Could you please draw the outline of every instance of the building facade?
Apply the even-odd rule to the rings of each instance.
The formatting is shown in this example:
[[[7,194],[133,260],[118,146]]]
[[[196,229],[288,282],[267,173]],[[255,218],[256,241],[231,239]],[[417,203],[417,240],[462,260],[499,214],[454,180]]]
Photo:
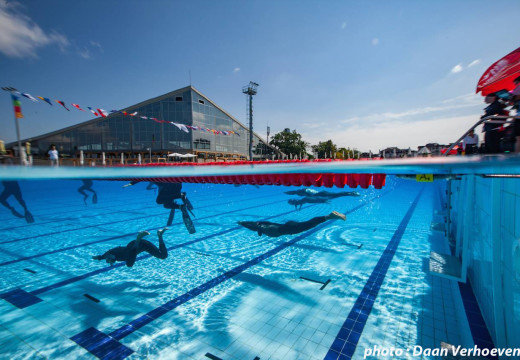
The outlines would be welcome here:
[[[89,156],[95,157],[103,153],[117,155],[124,152],[130,156],[140,153],[166,154],[171,152],[204,154],[211,157],[218,155],[225,157],[234,156],[244,158],[248,155],[249,137],[249,129],[193,87],[189,86],[126,108],[118,112],[46,134],[23,140],[22,143],[30,142],[33,155],[46,155],[51,145],[56,145],[60,155],[67,157],[76,157],[80,151]],[[269,158],[275,150],[254,132],[253,141],[254,159]],[[171,123],[161,123],[139,117],[142,116],[216,131],[189,130],[186,132]],[[235,133],[226,135],[217,131],[232,131]],[[135,116],[124,115],[123,111],[129,114],[137,112]]]

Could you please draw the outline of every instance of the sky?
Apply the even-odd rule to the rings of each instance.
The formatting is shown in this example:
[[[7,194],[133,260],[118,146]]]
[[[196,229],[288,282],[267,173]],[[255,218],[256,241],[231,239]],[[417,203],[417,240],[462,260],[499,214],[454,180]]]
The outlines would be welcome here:
[[[267,125],[272,135],[287,128],[298,131],[310,145],[331,139],[338,146],[373,152],[392,146],[414,149],[429,142],[445,144],[454,141],[479,119],[485,104],[475,90],[479,78],[490,65],[519,46],[520,30],[515,25],[520,14],[520,1],[427,1],[270,0],[168,1],[164,0],[14,1],[0,0],[0,86],[10,86],[32,95],[63,100],[71,110],[21,98],[24,119],[20,119],[21,138],[25,139],[92,119],[92,115],[72,108],[71,103],[110,110],[123,108],[186,86],[190,84],[242,123],[247,124],[246,98],[241,89],[251,81],[259,83],[258,93],[254,98],[254,130],[265,138]],[[0,90],[0,139],[9,142],[17,138],[10,94]]]

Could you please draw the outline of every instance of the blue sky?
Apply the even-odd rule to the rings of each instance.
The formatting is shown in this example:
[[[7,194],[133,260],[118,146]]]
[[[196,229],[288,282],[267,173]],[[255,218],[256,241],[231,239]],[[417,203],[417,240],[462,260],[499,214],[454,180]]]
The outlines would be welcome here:
[[[331,138],[337,145],[375,151],[388,146],[413,147],[430,142],[446,143],[453,141],[477,120],[484,106],[481,96],[473,94],[478,80],[488,66],[519,46],[519,30],[515,25],[520,15],[520,2],[510,1],[275,1],[156,1],[96,1],[0,1],[0,86],[12,86],[29,94],[108,110],[119,109],[188,85],[190,71],[193,86],[239,120],[246,124],[246,100],[240,89],[251,80],[260,84],[254,100],[254,129],[264,136],[267,124],[273,134],[286,128],[297,129],[310,144]],[[69,113],[56,104],[33,103],[22,97],[22,107],[25,118],[20,121],[22,139],[88,120],[93,117],[72,108]],[[7,92],[0,92],[0,139],[11,141],[16,139],[11,101]]]

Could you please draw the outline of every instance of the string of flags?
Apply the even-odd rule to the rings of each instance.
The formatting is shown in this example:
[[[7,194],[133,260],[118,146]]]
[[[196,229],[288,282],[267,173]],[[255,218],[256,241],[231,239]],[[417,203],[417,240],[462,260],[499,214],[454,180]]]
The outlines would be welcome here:
[[[142,119],[154,121],[158,123],[167,123],[175,126],[180,130],[189,133],[188,129],[208,132],[221,135],[235,135],[240,136],[240,134],[234,131],[230,130],[225,131],[206,128],[171,122],[172,121],[161,120],[154,117],[141,116],[136,112],[130,113],[126,111],[114,110],[109,111],[99,108],[86,107],[91,113],[97,117],[107,117],[112,114],[117,113],[128,116],[138,117]],[[13,94],[17,94],[27,98],[34,102],[40,102],[39,99],[53,107],[53,102],[48,98],[39,96],[35,97],[30,94],[21,92],[12,87],[1,87],[2,90],[10,92],[12,97],[15,114],[16,118],[22,118],[23,116],[21,112],[21,104],[18,97]],[[71,111],[64,102],[60,100],[56,100],[54,101],[68,111]],[[74,103],[70,104],[79,111],[86,112],[80,105]]]

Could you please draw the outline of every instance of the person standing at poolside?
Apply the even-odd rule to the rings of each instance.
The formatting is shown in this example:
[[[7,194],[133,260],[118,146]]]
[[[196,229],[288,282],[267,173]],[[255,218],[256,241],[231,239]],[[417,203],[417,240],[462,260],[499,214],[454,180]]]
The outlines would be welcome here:
[[[478,135],[474,134],[474,130],[471,130],[464,138],[462,142],[463,142],[463,149],[466,155],[469,155],[477,153],[478,145],[478,140],[479,142]]]
[[[514,79],[515,88],[511,92],[512,97],[513,107],[516,111],[516,117],[520,117],[520,76]],[[515,145],[514,149],[515,153],[520,153],[520,119],[515,119],[513,126],[515,141]]]
[[[502,124],[498,123],[485,123],[483,127],[483,131],[485,132],[484,138],[485,144],[485,152],[489,154],[494,154],[500,152],[500,135],[498,131]],[[503,115],[507,114],[504,112],[505,105],[500,102],[498,96],[494,93],[490,93],[485,98],[485,102],[489,105],[484,109],[485,113],[483,117],[494,115]]]
[[[51,162],[51,166],[55,166],[58,167],[59,165],[59,155],[55,145],[51,145],[51,149],[48,152],[49,157]]]

